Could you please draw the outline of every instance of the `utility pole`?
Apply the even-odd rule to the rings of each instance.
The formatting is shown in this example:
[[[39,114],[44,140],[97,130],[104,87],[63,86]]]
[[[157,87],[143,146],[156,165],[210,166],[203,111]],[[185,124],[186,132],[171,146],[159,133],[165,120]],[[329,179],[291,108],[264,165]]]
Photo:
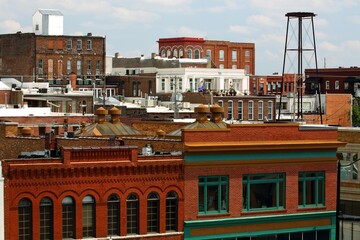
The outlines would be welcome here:
[[[179,119],[179,112],[177,100],[177,78],[175,75],[174,86],[174,119]]]

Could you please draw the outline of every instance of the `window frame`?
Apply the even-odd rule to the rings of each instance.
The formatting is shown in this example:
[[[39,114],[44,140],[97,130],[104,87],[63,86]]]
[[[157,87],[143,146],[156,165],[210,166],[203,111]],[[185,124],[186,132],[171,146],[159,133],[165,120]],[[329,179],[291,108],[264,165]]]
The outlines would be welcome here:
[[[240,100],[238,102],[238,120],[243,120],[243,102],[244,101]]]
[[[107,236],[119,236],[120,234],[120,199],[118,195],[116,194],[112,194],[108,197],[107,202]]]
[[[39,208],[40,222],[40,239],[52,239],[53,237],[54,230],[53,221],[54,223],[53,214],[53,202],[50,197],[45,197],[41,199]]]
[[[159,194],[155,192],[152,192],[148,195],[147,200],[147,233],[159,233],[160,225],[159,210],[160,212],[160,201]]]
[[[66,196],[62,201],[62,238],[66,239],[67,238],[75,238],[76,236],[76,207],[75,202],[73,198],[69,196]],[[66,229],[66,231],[63,230]]]
[[[325,206],[325,172],[323,171],[313,171],[309,172],[299,172],[298,177],[298,207],[301,208],[317,207],[321,207]],[[306,198],[307,199],[309,193],[312,194],[316,194],[313,196],[309,196],[311,197],[309,198],[314,197],[314,199],[315,203],[313,203],[307,204]],[[315,192],[311,191],[309,192],[307,189],[307,183],[314,184],[315,190]],[[319,199],[319,187],[321,183],[321,195]],[[299,191],[301,191],[300,186],[302,183],[302,193]],[[308,175],[313,175],[311,174],[315,174],[315,176],[310,176]]]
[[[96,235],[96,205],[94,197],[90,195],[88,195],[83,198],[82,203],[82,233],[83,237],[95,237]],[[85,221],[89,225],[84,226]]]
[[[19,202],[18,207],[18,239],[32,239],[32,230],[33,224],[32,219],[33,215],[32,210],[32,203],[30,199],[26,198],[22,198]]]
[[[166,225],[166,232],[174,232],[178,231],[178,196],[176,192],[175,191],[171,191],[167,193],[166,198],[166,211],[165,215],[166,221],[165,219]]]
[[[242,181],[243,193],[243,204],[242,211],[245,212],[261,211],[276,210],[280,210],[285,209],[286,199],[286,177],[285,173],[266,173],[264,174],[251,174],[243,175]],[[275,184],[275,193],[276,197],[275,201],[276,207],[266,207],[251,208],[250,204],[252,199],[251,198],[252,195],[250,194],[251,190],[251,186],[255,185],[264,184]],[[282,182],[282,191],[280,191],[280,186]],[[251,178],[258,178],[256,179],[249,179]],[[282,194],[282,196],[279,195]]]
[[[232,61],[235,62],[237,61],[237,51],[236,50],[232,50]]]
[[[218,176],[198,176],[198,186],[199,190],[198,201],[198,215],[218,214],[229,213],[229,176],[225,175],[220,175]],[[208,209],[210,204],[208,202],[211,196],[208,196],[208,192],[210,187],[217,187],[217,190],[214,191],[218,194],[214,196],[212,196],[215,203],[217,196],[218,202],[214,204],[218,209]],[[225,191],[225,198],[221,196],[223,192],[222,191]],[[202,199],[200,193],[203,188],[203,194]],[[223,185],[226,188],[223,190]],[[225,203],[222,201],[225,200]],[[216,181],[209,181],[214,180]]]
[[[273,120],[273,101],[269,100],[268,102],[267,111],[267,120]]]
[[[227,105],[228,105],[227,108],[228,112],[227,110],[227,119],[229,120],[233,119],[233,100],[228,100]]]
[[[82,49],[82,40],[81,39],[77,39],[77,44],[76,46],[77,48],[76,47],[77,51],[81,51]]]
[[[126,234],[129,235],[135,235],[139,234],[139,198],[137,194],[133,193],[129,194],[126,200]]]
[[[223,50],[219,50],[219,61],[224,61],[225,59],[225,51]]]
[[[259,102],[258,100],[258,120],[263,120],[263,116],[264,116],[263,112],[264,108],[264,103],[261,99]]]
[[[92,50],[92,40],[91,39],[87,39],[86,44],[86,49],[88,50]]]
[[[253,100],[249,100],[248,105],[248,120],[254,120],[254,102]]]

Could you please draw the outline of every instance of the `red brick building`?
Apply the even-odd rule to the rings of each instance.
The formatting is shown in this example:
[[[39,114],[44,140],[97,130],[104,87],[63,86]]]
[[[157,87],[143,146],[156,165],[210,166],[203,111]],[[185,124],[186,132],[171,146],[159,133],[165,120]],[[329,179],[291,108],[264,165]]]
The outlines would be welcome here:
[[[2,170],[5,188],[5,239],[57,239],[106,238],[110,236],[127,236],[127,239],[168,239],[179,240],[183,238],[183,161],[181,156],[168,155],[156,156],[138,156],[136,147],[126,146],[127,147],[81,148],[63,147],[62,158],[58,159],[6,160],[2,162]]]
[[[81,85],[91,85],[94,80],[100,81],[104,75],[105,71],[105,38],[100,36],[94,36],[90,33],[85,36],[47,35],[36,35],[33,33],[19,33],[13,34],[8,34],[0,35],[0,48],[1,56],[0,75],[5,76],[14,77],[21,81],[28,82],[40,82],[49,81],[50,84],[64,86],[71,80],[72,87],[76,89],[76,84]]]
[[[245,43],[225,41],[206,40],[202,38],[179,37],[181,38],[161,38],[158,40],[159,48],[159,55],[163,57],[174,58],[182,58],[199,59],[206,58],[211,61],[213,67],[217,68],[234,69],[245,69],[247,74],[255,74],[255,43]]]
[[[345,144],[337,141],[337,130],[333,128],[314,128],[293,124],[243,124],[241,125],[229,125],[228,129],[183,129],[183,138],[185,146],[184,159],[185,163],[184,218],[184,239],[235,239],[310,239],[335,240],[337,163],[336,148]]]
[[[250,82],[249,86],[250,90],[250,94],[257,95],[262,95],[273,94],[278,95],[282,94],[284,96],[295,91],[297,91],[296,88],[297,76],[293,74],[284,74],[284,77],[280,75],[274,74],[275,75],[261,76],[255,75],[250,77]],[[282,82],[283,80],[283,87],[281,87]],[[304,88],[303,91],[304,93]]]
[[[322,94],[329,93],[348,93],[359,96],[360,92],[360,68],[356,67],[352,67],[348,68],[338,67],[340,68],[334,68],[312,69],[305,69],[306,80],[305,81],[305,94],[314,94],[316,90],[320,87],[320,91]]]

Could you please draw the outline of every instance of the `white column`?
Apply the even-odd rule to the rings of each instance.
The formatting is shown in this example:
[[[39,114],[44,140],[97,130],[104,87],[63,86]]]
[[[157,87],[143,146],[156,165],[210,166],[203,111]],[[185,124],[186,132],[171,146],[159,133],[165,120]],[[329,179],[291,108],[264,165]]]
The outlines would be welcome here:
[[[4,217],[4,200],[5,202],[4,195],[4,179],[2,174],[2,170],[1,161],[0,162],[0,239],[5,239],[4,224],[5,226]]]

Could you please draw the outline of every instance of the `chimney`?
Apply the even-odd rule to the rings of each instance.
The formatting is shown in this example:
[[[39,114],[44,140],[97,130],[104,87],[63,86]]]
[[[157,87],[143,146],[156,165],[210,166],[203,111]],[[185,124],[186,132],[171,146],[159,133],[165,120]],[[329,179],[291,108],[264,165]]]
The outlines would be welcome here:
[[[212,122],[217,123],[221,122],[223,118],[224,109],[217,104],[216,104],[211,107],[210,108],[211,114],[212,112],[211,120]]]
[[[30,127],[26,126],[22,128],[21,131],[21,135],[25,137],[30,137],[32,132],[32,129]]]
[[[197,114],[197,116],[196,120],[200,123],[204,123],[208,121],[207,114],[211,112],[210,111],[209,107],[204,106],[206,105],[200,104],[199,106],[194,109]]]
[[[110,109],[109,112],[111,116],[111,118],[110,122],[114,124],[116,124],[120,123],[120,119],[119,117],[121,113],[121,110],[117,109],[119,108],[114,107]]]
[[[103,107],[99,107],[95,112],[95,115],[97,115],[98,123],[98,124],[102,124],[105,123],[106,119],[105,120],[105,115],[109,114],[108,113],[108,110],[104,109]]]

